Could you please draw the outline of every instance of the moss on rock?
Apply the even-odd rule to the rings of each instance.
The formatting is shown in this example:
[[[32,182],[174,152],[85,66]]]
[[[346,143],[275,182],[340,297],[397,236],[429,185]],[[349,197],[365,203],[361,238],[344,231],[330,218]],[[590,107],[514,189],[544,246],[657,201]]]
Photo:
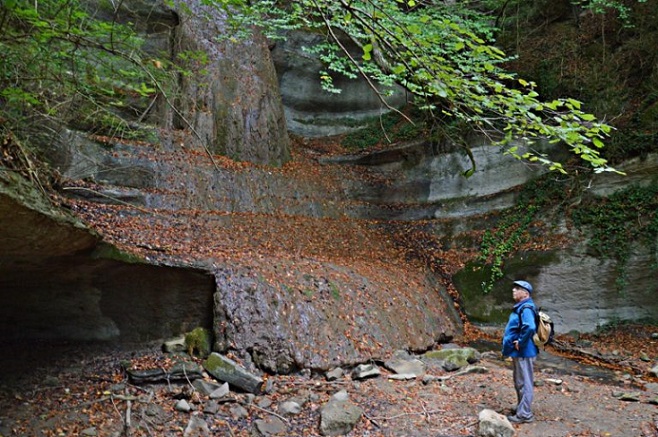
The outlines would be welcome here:
[[[454,364],[457,368],[461,368],[478,361],[479,359],[479,352],[473,348],[459,348],[457,349],[445,349],[427,352],[423,356],[424,358],[445,361]]]
[[[197,356],[203,358],[209,356],[212,350],[212,335],[209,330],[201,327],[198,327],[185,335],[185,344],[187,352],[191,356]]]

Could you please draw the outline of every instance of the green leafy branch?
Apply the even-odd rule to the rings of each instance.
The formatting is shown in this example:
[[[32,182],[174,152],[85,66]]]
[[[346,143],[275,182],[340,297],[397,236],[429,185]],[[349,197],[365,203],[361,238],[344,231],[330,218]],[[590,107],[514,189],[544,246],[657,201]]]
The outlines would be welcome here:
[[[546,140],[561,143],[596,171],[613,171],[599,152],[613,128],[581,109],[581,102],[568,98],[545,102],[540,99],[534,83],[525,81],[502,69],[501,64],[509,58],[490,40],[493,33],[488,17],[462,5],[398,0],[305,0],[250,2],[235,0],[211,0],[207,3],[226,9],[236,28],[244,30],[244,23],[251,21],[264,28],[267,34],[280,36],[282,30],[303,29],[326,36],[324,42],[308,49],[319,56],[326,66],[320,77],[327,91],[340,92],[334,85],[333,74],[340,74],[350,77],[363,76],[386,106],[393,84],[402,87],[414,97],[416,106],[423,108],[436,120],[454,119],[464,122],[496,144],[503,145],[512,156],[542,164],[555,171],[566,173],[564,165],[534,150],[533,144]]]
[[[155,99],[164,82],[170,79],[165,61],[150,59],[142,50],[143,41],[130,26],[94,19],[77,0],[58,1],[54,0],[41,0],[37,2],[8,1],[2,6],[0,24],[0,48],[4,57],[0,70],[0,97],[4,104],[0,110],[0,116],[6,121],[5,130],[29,127],[28,117],[32,118],[37,113],[44,117],[67,123],[82,123],[91,128],[102,129],[98,133],[119,135],[130,132],[130,124],[122,114],[138,115],[140,120],[150,105],[143,109],[142,99]],[[103,132],[103,124],[111,130]],[[87,115],[80,120],[80,113]]]
[[[633,25],[630,18],[632,7],[628,5],[628,2],[623,2],[615,0],[572,0],[573,4],[579,5],[584,8],[588,9],[598,14],[604,14],[609,11],[614,11],[622,23],[627,27],[632,27]],[[639,3],[646,3],[648,0],[635,0]]]
[[[487,282],[482,284],[483,291],[487,293],[492,290],[496,282],[504,276],[503,268],[505,260],[519,247],[525,242],[529,240],[527,232],[539,208],[533,207],[526,208],[518,205],[511,213],[507,213],[498,224],[494,231],[489,230],[485,231],[481,246],[481,251],[478,261],[489,265],[491,270],[490,276]]]

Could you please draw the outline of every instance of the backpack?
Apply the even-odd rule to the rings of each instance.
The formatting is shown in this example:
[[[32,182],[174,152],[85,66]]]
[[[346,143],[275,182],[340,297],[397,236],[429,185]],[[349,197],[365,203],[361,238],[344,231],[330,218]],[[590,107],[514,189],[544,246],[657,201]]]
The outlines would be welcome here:
[[[536,332],[533,336],[533,341],[537,347],[545,347],[545,345],[552,343],[554,338],[554,324],[548,314],[540,309],[536,312],[533,307],[529,305],[525,305],[520,308],[518,312],[519,316],[519,323],[521,323],[521,319],[520,319],[523,309],[528,308],[532,308],[535,318],[536,328],[537,328]]]
[[[536,346],[541,347],[545,347],[545,345],[553,343],[554,338],[554,324],[551,319],[549,315],[543,311],[539,310],[535,316],[537,328],[537,333],[533,336],[533,340]]]

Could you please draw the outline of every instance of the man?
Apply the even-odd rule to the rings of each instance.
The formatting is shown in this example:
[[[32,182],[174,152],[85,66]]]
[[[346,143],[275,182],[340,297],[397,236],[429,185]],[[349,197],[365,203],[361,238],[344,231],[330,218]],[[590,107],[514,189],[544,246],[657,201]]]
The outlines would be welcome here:
[[[515,303],[503,336],[502,351],[503,356],[512,358],[513,364],[513,379],[518,401],[515,413],[507,418],[514,423],[525,423],[533,421],[532,405],[534,392],[534,381],[533,372],[534,362],[539,350],[533,341],[533,336],[537,330],[535,316],[537,310],[531,296],[533,289],[532,285],[526,281],[518,280],[514,282],[513,297]]]

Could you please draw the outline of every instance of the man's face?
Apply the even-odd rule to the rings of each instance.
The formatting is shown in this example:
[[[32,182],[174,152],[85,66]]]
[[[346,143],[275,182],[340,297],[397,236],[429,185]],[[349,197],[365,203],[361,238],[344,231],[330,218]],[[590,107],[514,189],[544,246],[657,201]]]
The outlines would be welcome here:
[[[518,302],[528,297],[529,293],[523,288],[518,286],[514,286],[513,289],[513,299],[517,302]]]

